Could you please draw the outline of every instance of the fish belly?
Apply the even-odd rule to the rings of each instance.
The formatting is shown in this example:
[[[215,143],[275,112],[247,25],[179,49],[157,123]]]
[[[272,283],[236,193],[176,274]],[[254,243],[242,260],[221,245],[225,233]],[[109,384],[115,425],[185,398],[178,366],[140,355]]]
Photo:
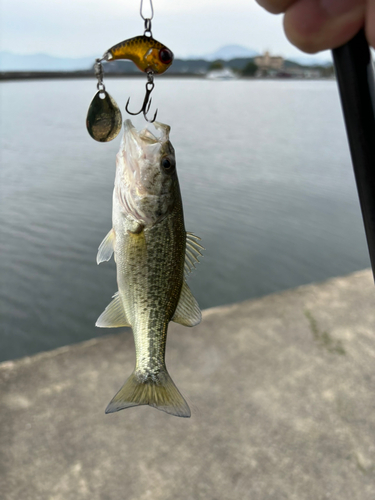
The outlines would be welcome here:
[[[190,417],[190,411],[187,404],[170,378],[165,365],[165,350],[168,324],[176,309],[182,289],[186,235],[182,218],[172,214],[151,228],[131,232],[128,228],[129,224],[124,229],[122,238],[118,233],[119,228],[115,228],[116,236],[116,244],[115,251],[119,292],[124,308],[125,314],[133,330],[136,352],[136,369],[108,406],[107,413],[132,406],[146,404],[178,416]]]
[[[165,347],[167,328],[177,306],[182,286],[185,246],[185,229],[172,217],[167,217],[162,221],[150,228],[137,232],[126,231],[123,242],[118,241],[123,249],[116,253],[117,275],[120,296],[123,302],[125,313],[133,329],[136,348],[138,370],[151,370],[155,364],[164,363]]]

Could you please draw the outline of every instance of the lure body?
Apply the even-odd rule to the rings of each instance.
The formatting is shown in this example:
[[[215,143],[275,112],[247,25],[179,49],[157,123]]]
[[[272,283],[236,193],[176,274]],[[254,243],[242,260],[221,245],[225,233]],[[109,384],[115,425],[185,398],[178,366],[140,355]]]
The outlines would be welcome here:
[[[155,74],[162,74],[169,68],[173,61],[173,52],[161,43],[149,36],[142,35],[123,41],[109,49],[103,56],[105,60],[109,61],[121,59],[127,59],[133,61],[140,70],[144,72],[152,72]]]

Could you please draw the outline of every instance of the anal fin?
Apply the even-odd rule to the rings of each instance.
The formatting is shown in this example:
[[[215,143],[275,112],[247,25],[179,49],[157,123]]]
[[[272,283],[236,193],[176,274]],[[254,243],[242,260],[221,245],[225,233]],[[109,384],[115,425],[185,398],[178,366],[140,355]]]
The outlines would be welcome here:
[[[96,322],[95,326],[103,328],[111,328],[131,326],[126,316],[121,299],[118,291],[113,297],[113,299],[100,316]]]
[[[172,316],[172,321],[187,326],[192,327],[197,325],[201,322],[202,316],[201,311],[198,304],[186,282],[184,280],[182,287],[179,302],[173,317]]]

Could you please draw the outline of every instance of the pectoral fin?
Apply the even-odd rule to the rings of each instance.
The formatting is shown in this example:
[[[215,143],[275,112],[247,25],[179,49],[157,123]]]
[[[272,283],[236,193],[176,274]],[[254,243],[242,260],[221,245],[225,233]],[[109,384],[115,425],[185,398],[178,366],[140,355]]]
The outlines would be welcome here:
[[[96,322],[95,326],[103,328],[111,328],[131,326],[125,314],[121,298],[118,292],[113,296],[113,299],[100,316]]]
[[[115,234],[113,229],[111,229],[105,237],[101,243],[98,249],[97,260],[97,264],[99,264],[104,261],[108,261],[111,259],[113,252],[115,240]]]
[[[201,321],[202,317],[200,309],[198,304],[186,282],[183,282],[179,302],[176,309],[174,316],[172,317],[172,321],[190,327],[198,325]]]

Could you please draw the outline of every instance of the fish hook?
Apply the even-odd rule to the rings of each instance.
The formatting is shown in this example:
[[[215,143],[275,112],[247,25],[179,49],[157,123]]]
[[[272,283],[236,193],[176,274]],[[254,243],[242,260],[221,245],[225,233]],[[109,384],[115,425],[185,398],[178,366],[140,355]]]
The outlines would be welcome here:
[[[157,109],[152,120],[148,120],[147,114],[149,111],[151,105],[152,99],[150,96],[151,93],[154,88],[153,75],[150,71],[147,75],[148,81],[147,81],[145,86],[146,88],[146,92],[144,100],[141,108],[139,112],[134,113],[130,111],[129,111],[128,107],[130,100],[130,96],[125,107],[126,111],[131,115],[137,115],[143,112],[144,117],[148,122],[152,123],[155,121],[157,114],[158,110]]]

